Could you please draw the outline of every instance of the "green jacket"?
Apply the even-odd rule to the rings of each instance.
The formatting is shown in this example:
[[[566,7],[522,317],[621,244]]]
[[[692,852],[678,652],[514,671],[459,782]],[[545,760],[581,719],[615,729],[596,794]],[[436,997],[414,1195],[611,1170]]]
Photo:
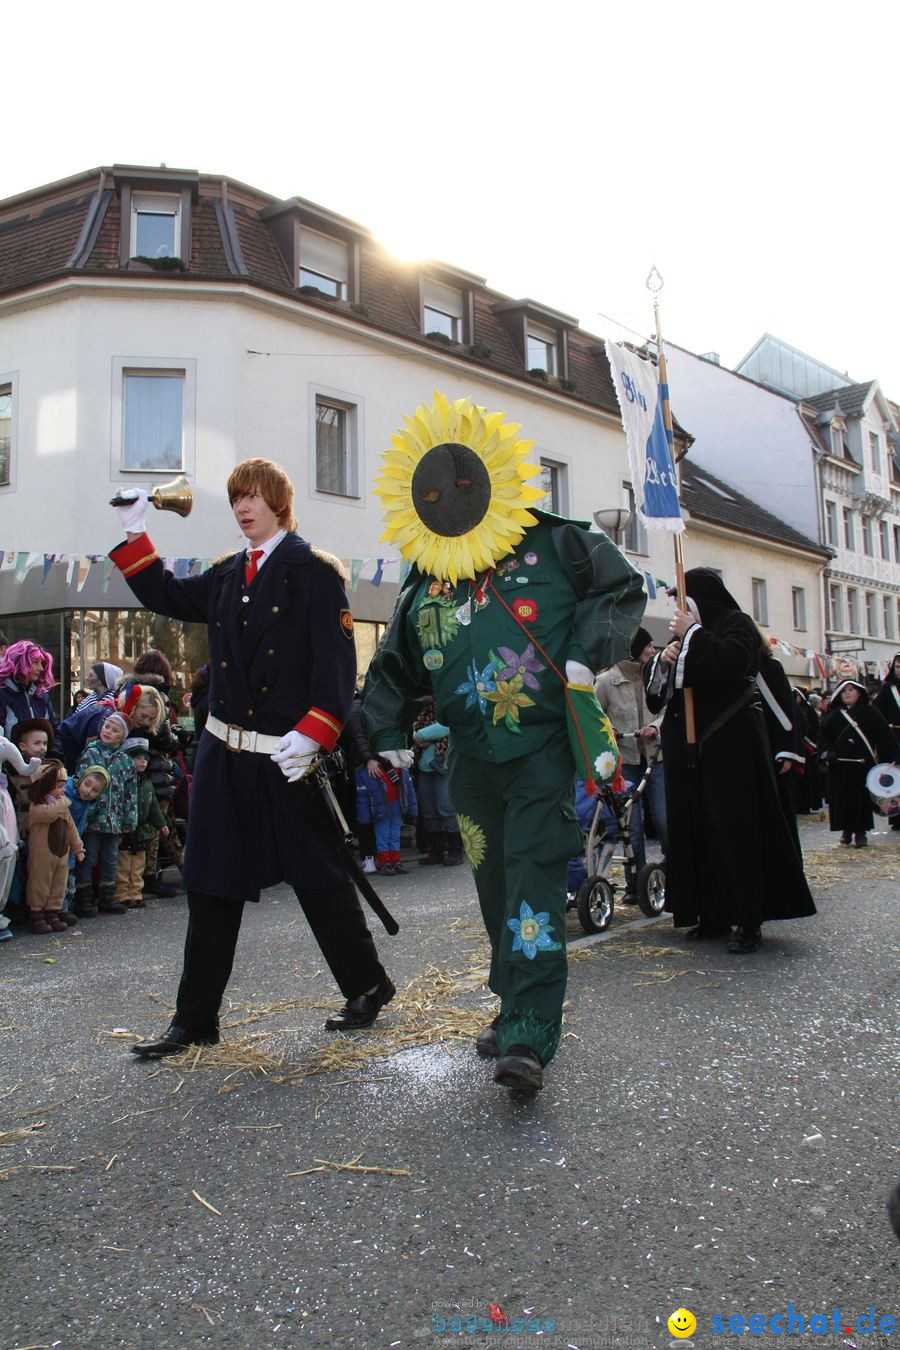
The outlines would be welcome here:
[[[160,806],[153,787],[145,772],[137,775],[138,805],[138,816],[137,825],[127,836],[123,836],[123,841],[136,851],[140,851],[149,845],[154,828],[160,830],[169,823]]]
[[[486,605],[479,609],[475,603],[479,582],[462,581],[455,587],[412,571],[370,666],[363,694],[363,712],[374,751],[405,748],[418,701],[434,692],[438,719],[450,728],[457,752],[499,763],[539,751],[555,737],[566,736],[565,663],[572,659],[597,672],[626,656],[646,602],[642,578],[606,535],[540,511],[537,524],[526,531],[515,552],[499,563],[485,586]]]

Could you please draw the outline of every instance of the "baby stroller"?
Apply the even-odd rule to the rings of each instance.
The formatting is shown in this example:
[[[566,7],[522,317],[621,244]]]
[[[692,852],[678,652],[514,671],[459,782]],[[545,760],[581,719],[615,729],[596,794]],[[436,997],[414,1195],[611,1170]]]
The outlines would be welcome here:
[[[622,863],[624,871],[623,895],[633,897],[644,914],[650,918],[659,915],[665,907],[666,878],[665,861],[647,862],[637,873],[629,825],[633,810],[642,810],[642,797],[656,758],[655,754],[649,758],[640,780],[623,792],[615,792],[610,784],[602,785],[595,797],[592,815],[584,830],[583,880],[570,893],[567,909],[575,908],[584,932],[597,934],[609,927],[613,914],[618,883],[609,879],[611,864]]]

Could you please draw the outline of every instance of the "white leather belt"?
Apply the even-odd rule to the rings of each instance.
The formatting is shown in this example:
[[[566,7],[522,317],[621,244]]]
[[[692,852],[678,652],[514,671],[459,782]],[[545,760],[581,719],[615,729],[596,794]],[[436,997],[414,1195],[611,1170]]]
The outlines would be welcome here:
[[[217,738],[225,742],[227,749],[237,752],[246,752],[270,755],[275,753],[280,737],[246,730],[235,724],[227,724],[210,714],[206,722],[206,729]]]

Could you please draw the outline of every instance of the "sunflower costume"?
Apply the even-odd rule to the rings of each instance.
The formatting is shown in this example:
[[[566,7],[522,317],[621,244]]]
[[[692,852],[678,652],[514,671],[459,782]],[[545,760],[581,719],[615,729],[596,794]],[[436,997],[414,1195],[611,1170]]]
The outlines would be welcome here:
[[[604,534],[534,508],[543,493],[528,482],[538,470],[525,462],[532,443],[518,438],[520,428],[462,398],[451,403],[437,393],[432,407],[420,406],[394,437],[375,488],[385,508],[386,537],[413,564],[367,676],[362,707],[375,751],[403,749],[420,699],[434,694],[438,718],[453,732],[447,780],[492,948],[490,987],[502,999],[496,1039],[501,1057],[512,1046],[528,1046],[545,1065],[557,1050],[566,980],[565,935],[566,861],[582,847],[572,799],[576,764],[568,738],[573,710],[586,691],[566,683],[568,661],[599,671],[625,656],[646,604],[641,576]],[[591,743],[587,709],[575,718],[580,773],[611,777],[615,767]]]

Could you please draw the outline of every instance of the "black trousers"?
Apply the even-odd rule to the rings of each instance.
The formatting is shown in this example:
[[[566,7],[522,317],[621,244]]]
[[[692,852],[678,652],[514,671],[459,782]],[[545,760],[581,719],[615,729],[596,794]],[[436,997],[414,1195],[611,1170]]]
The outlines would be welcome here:
[[[188,1031],[200,1034],[218,1026],[218,1013],[231,972],[245,902],[194,892],[188,892],[189,920],[185,943],[183,970],[178,990],[174,1022]],[[349,882],[337,887],[320,890],[294,890],[321,951],[345,999],[353,999],[388,978],[380,962],[354,886]]]

